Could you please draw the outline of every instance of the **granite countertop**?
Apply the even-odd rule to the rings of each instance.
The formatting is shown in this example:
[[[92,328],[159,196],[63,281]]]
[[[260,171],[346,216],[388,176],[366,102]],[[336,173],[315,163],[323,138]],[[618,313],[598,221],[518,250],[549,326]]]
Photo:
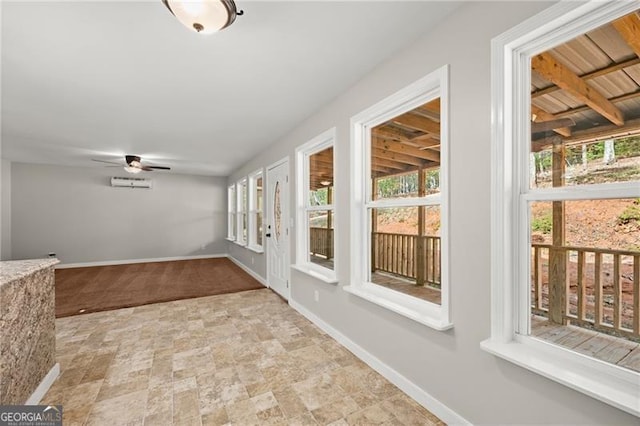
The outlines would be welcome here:
[[[0,261],[0,286],[4,285],[26,276],[41,269],[49,267],[59,263],[59,260],[55,258],[46,258],[42,259],[17,260],[13,261]]]

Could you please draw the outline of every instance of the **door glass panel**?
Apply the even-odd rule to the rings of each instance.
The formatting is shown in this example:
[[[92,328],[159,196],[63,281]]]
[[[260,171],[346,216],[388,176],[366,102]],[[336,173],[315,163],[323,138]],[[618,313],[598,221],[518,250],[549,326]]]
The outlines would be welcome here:
[[[281,232],[281,208],[280,191],[280,187],[279,182],[276,182],[274,193],[274,237],[277,242],[280,238]]]

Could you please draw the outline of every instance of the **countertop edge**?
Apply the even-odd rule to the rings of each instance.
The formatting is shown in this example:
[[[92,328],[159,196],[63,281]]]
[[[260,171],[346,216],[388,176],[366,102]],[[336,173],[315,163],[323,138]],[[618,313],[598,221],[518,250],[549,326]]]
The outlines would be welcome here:
[[[33,259],[23,260],[1,261],[0,264],[0,286],[3,286],[12,282],[20,279],[40,270],[56,265],[61,262],[56,258],[45,258],[43,259]]]

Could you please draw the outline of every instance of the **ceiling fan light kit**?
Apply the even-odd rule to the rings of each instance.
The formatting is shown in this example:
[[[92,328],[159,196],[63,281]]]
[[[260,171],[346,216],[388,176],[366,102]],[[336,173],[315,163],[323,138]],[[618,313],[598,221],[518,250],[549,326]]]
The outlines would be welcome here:
[[[236,17],[242,15],[244,11],[238,11],[233,0],[161,0],[168,9],[183,25],[199,34],[210,34],[221,30],[229,26],[235,21]]]
[[[136,174],[141,172],[143,170],[139,167],[129,166],[125,166],[124,169],[126,171],[129,173],[131,173]]]
[[[141,161],[141,157],[133,155],[125,155],[125,161],[124,170],[129,173],[136,174],[142,171],[167,170],[171,170],[171,168],[166,166],[157,166],[145,164],[143,165]],[[97,162],[110,164],[121,165],[121,164],[115,162],[95,159],[91,160]],[[114,167],[112,166],[106,166],[109,167]]]

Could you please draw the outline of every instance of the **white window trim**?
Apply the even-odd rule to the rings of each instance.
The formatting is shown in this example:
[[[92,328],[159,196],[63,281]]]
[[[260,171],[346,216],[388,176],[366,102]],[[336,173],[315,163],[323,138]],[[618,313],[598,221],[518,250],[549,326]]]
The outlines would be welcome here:
[[[335,238],[338,234],[335,218],[335,197],[332,205],[314,206],[309,205],[309,189],[310,156],[331,147],[334,147],[333,154],[334,174],[333,178],[335,184],[336,180],[335,153],[336,128],[334,127],[324,132],[311,140],[296,148],[296,221],[298,229],[296,233],[296,262],[292,268],[330,284],[338,284],[336,271],[338,267]],[[334,216],[334,270],[330,269],[308,261],[309,241],[309,231],[307,213],[314,211],[332,211]]]
[[[263,182],[262,205],[263,209],[260,213],[262,213],[263,222],[264,224],[264,182],[265,182],[263,170],[262,168],[259,169],[248,175],[248,222],[248,240],[247,249],[248,249],[257,253],[263,253],[264,251],[263,245],[257,244],[257,233],[255,227],[254,215],[259,213],[258,209],[256,208],[257,196],[257,180],[261,177]],[[262,241],[264,242],[264,231]]]
[[[637,2],[610,2],[592,1],[586,3],[560,2],[496,38],[492,42],[492,186],[491,261],[492,295],[491,337],[480,344],[484,350],[634,415],[640,416],[640,374],[519,333],[519,329],[529,329],[528,279],[529,258],[521,249],[523,235],[528,235],[528,220],[522,204],[532,199],[565,199],[602,198],[620,196],[637,196],[639,189],[626,184],[595,185],[589,188],[566,187],[552,191],[546,190],[529,191],[528,183],[528,147],[512,142],[529,140],[530,128],[530,85],[530,57],[626,14],[638,8]]]
[[[246,246],[247,242],[243,234],[243,229],[244,223],[243,218],[243,214],[247,214],[247,207],[246,203],[243,203],[243,198],[240,192],[242,187],[244,186],[245,196],[244,198],[248,198],[246,193],[247,189],[247,178],[245,177],[237,181],[236,186],[236,232],[235,243],[241,246]],[[248,234],[248,227],[247,229],[247,236]]]
[[[227,217],[227,224],[228,230],[226,239],[229,241],[235,242],[236,237],[233,232],[233,225],[236,218],[236,200],[237,196],[236,192],[235,183],[228,186],[227,195],[228,204]],[[232,201],[232,191],[234,195]]]
[[[348,292],[439,331],[447,330],[453,327],[450,317],[449,268],[448,214],[449,182],[448,166],[449,150],[448,106],[449,96],[448,82],[449,66],[445,65],[410,85],[351,118],[351,208],[351,231],[350,235],[351,249],[351,285],[342,288]],[[440,305],[385,288],[367,281],[369,262],[368,238],[362,238],[370,233],[369,226],[370,218],[367,211],[369,207],[383,207],[391,203],[386,200],[370,202],[371,186],[369,169],[370,165],[370,140],[371,128],[405,112],[409,111],[438,97],[441,99],[441,142],[440,194],[405,201],[411,206],[440,204],[441,217],[441,301]],[[395,200],[394,206],[402,204]]]

